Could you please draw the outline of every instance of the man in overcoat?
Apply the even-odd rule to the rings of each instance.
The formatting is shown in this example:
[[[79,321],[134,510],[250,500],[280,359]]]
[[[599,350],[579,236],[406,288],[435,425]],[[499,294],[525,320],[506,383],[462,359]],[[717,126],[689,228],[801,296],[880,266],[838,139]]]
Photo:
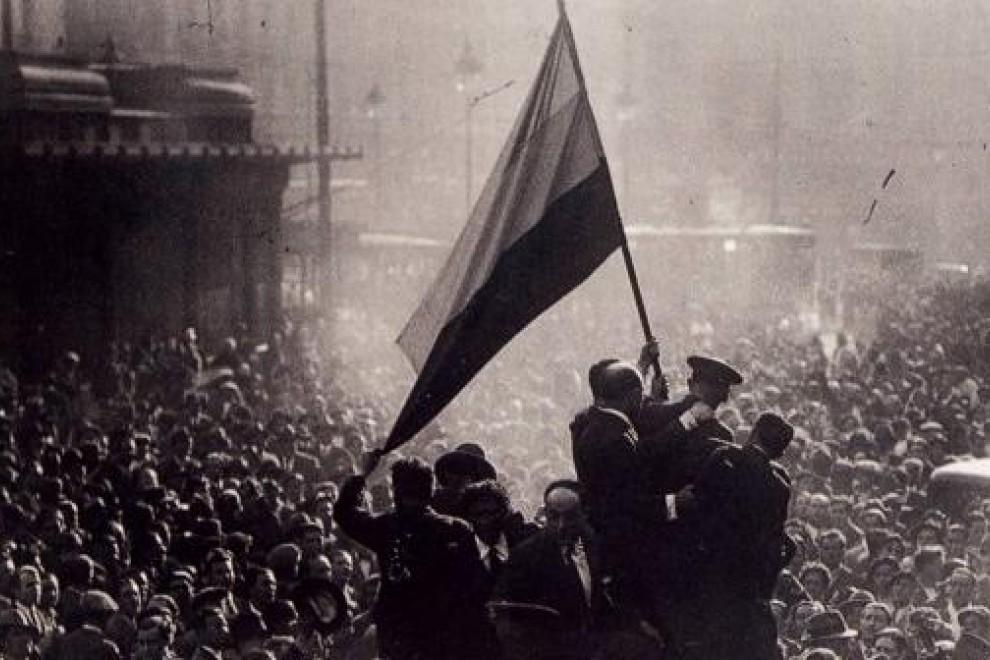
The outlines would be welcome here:
[[[775,413],[765,413],[758,417],[745,447],[726,445],[715,450],[691,489],[694,498],[682,498],[685,519],[694,521],[699,532],[696,551],[701,561],[695,607],[690,608],[701,622],[703,635],[694,640],[692,657],[711,659],[730,657],[757,660],[776,660],[779,656],[776,626],[769,604],[777,577],[793,556],[795,547],[784,531],[790,492],[790,480],[785,469],[777,463],[793,437],[794,428]]]

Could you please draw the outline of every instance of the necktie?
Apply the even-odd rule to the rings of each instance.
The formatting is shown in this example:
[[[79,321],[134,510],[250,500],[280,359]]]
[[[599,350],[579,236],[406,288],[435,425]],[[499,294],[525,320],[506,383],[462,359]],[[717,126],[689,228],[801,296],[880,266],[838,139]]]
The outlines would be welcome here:
[[[576,579],[579,588],[586,601],[590,604],[591,590],[591,582],[589,569],[583,543],[579,539],[577,542],[564,548],[564,562],[567,567],[572,570]]]
[[[498,575],[499,572],[504,562],[499,555],[496,545],[489,545],[487,555],[489,571],[494,575]]]

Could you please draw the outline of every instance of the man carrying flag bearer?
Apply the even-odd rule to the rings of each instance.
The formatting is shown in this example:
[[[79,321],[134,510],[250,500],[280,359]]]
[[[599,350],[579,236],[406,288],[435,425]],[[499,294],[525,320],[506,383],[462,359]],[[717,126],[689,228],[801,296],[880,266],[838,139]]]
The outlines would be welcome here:
[[[687,360],[693,372],[689,382],[690,392],[678,402],[666,403],[666,382],[654,372],[653,396],[644,397],[643,376],[657,357],[656,342],[646,343],[637,366],[617,360],[602,360],[589,369],[589,384],[594,399],[591,407],[577,415],[571,425],[573,455],[577,476],[587,491],[589,518],[603,541],[605,558],[611,562],[615,593],[621,603],[661,632],[669,649],[690,645],[689,623],[682,615],[693,603],[692,575],[696,577],[699,569],[694,530],[696,520],[683,520],[680,511],[692,502],[691,485],[710,455],[732,438],[731,432],[714,418],[716,408],[727,399],[730,385],[741,383],[741,376],[727,364],[715,359],[695,355]]]

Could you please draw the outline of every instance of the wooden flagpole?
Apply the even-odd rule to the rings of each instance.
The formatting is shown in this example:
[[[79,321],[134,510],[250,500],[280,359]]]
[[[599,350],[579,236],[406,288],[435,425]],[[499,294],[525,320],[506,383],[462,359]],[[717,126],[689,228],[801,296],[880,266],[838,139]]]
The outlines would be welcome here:
[[[653,334],[645,306],[635,266],[629,246],[620,212],[620,225],[622,229],[622,236],[621,249],[626,270],[632,291],[637,311],[646,342],[653,343],[657,340]],[[571,49],[576,53],[576,47],[567,18],[565,0],[556,0],[561,20],[565,21],[566,38]],[[585,83],[582,70],[576,55],[574,64],[583,89],[587,89]],[[652,363],[656,377],[661,377],[662,373],[658,356],[654,356]],[[666,397],[666,391],[662,395]]]

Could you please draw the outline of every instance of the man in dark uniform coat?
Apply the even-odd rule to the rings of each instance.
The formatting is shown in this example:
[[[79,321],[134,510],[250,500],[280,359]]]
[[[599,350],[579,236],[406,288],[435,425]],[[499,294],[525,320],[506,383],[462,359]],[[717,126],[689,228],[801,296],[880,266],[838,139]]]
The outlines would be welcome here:
[[[641,374],[632,364],[616,360],[602,360],[589,369],[589,381],[594,399],[593,405],[578,415],[571,424],[573,458],[578,479],[585,493],[584,505],[589,521],[599,538],[607,572],[612,576],[617,601],[632,615],[637,615],[653,622],[652,608],[654,600],[651,586],[646,579],[650,547],[642,541],[667,517],[664,503],[658,492],[651,490],[639,436],[631,420],[639,414],[643,399],[643,386]]]
[[[651,465],[652,477],[663,493],[675,493],[694,482],[702,467],[714,450],[723,444],[733,442],[733,433],[714,417],[719,405],[727,401],[731,386],[742,384],[743,378],[735,369],[723,361],[703,356],[691,356],[686,360],[693,373],[688,381],[689,393],[680,401],[668,404],[654,404],[643,406],[638,415],[637,426],[648,441],[643,445]]]
[[[793,556],[794,545],[784,531],[790,492],[790,480],[784,468],[775,462],[781,456],[793,437],[794,428],[775,413],[764,413],[756,421],[747,444],[741,448],[731,445],[718,448],[704,466],[692,489],[694,497],[681,513],[688,519],[697,519],[700,535],[699,553],[705,560],[704,572],[699,578],[706,633],[697,656],[712,659],[730,657],[757,660],[776,660],[779,656],[776,627],[769,604],[777,577]]]
[[[392,483],[395,511],[375,516],[359,507],[365,476],[352,476],[343,486],[334,509],[334,519],[344,533],[376,553],[381,573],[381,587],[372,613],[377,629],[380,656],[386,660],[449,660],[487,657],[465,631],[478,629],[478,623],[465,618],[484,612],[482,588],[479,571],[480,561],[473,531],[465,521],[437,514],[429,506],[433,491],[433,475],[429,466],[420,459],[411,458],[398,461],[392,468]],[[372,453],[364,474],[374,469],[380,455]]]
[[[641,456],[646,465],[641,470],[648,491],[662,494],[666,517],[654,526],[652,534],[641,537],[651,545],[648,572],[656,610],[673,645],[685,653],[685,646],[703,634],[696,626],[701,619],[694,610],[702,605],[696,598],[697,577],[704,572],[705,560],[697,553],[699,528],[696,519],[682,519],[677,504],[701,473],[703,467],[714,451],[732,442],[732,432],[715,418],[716,409],[728,399],[731,386],[740,384],[743,378],[733,367],[717,359],[692,355],[687,361],[693,372],[688,382],[689,393],[680,401],[664,404],[650,403],[640,408],[637,425],[643,432]]]

